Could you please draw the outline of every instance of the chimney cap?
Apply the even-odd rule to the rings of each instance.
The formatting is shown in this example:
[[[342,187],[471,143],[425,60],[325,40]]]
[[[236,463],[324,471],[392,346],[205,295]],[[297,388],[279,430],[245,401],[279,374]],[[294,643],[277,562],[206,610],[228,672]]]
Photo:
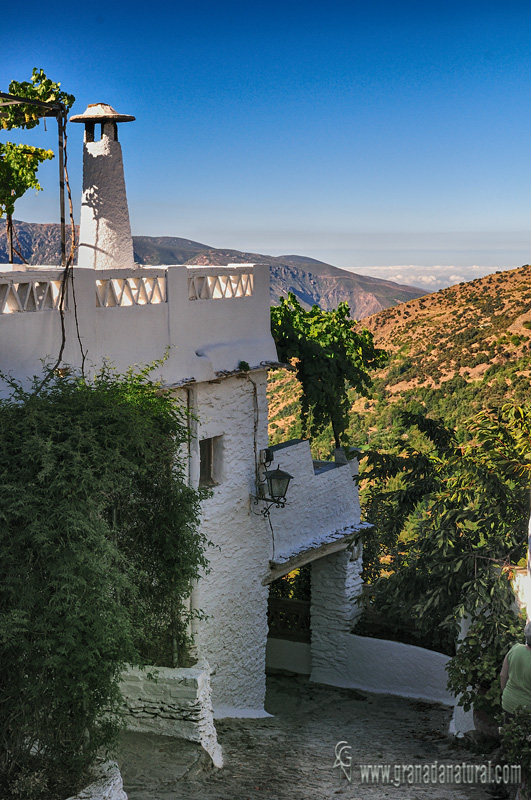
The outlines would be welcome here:
[[[130,115],[120,114],[110,105],[103,103],[98,103],[94,104],[89,104],[86,110],[81,114],[69,117],[71,122],[82,122],[86,123],[91,122],[108,122],[106,121],[119,122],[134,121],[135,117]]]

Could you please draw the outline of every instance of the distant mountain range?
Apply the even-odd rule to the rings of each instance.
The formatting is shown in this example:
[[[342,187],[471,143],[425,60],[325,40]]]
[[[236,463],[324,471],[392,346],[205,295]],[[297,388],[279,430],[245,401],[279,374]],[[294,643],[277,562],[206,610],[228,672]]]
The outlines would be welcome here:
[[[355,319],[368,316],[381,310],[425,295],[425,290],[350,272],[304,256],[290,255],[276,257],[260,254],[228,249],[217,249],[205,244],[178,237],[161,237],[133,236],[135,262],[142,265],[153,266],[177,264],[196,265],[223,265],[229,263],[268,263],[271,271],[271,300],[273,304],[292,291],[306,308],[315,303],[325,310],[336,307],[341,300],[347,302]],[[56,224],[43,224],[14,221],[15,228],[22,254],[30,264],[54,265],[60,262],[60,226]],[[0,232],[0,263],[7,263],[7,244],[4,226]]]

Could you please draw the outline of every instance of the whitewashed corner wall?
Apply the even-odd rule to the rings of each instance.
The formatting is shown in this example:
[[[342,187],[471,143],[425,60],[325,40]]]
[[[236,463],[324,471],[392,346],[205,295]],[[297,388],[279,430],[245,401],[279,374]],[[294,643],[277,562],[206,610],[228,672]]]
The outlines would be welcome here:
[[[264,716],[265,684],[265,653],[267,634],[267,609],[268,589],[260,583],[272,551],[271,533],[266,521],[251,507],[250,494],[255,492],[255,465],[258,451],[267,446],[267,425],[266,370],[238,377],[230,377],[217,383],[201,383],[193,388],[193,406],[198,416],[197,440],[192,443],[191,466],[192,483],[197,484],[199,477],[198,441],[220,436],[220,463],[217,474],[218,485],[212,487],[212,497],[202,504],[201,530],[212,545],[207,552],[212,570],[201,578],[193,594],[193,604],[207,616],[193,626],[199,656],[209,662],[212,671],[211,678],[215,716]]]
[[[281,561],[289,556],[323,542],[331,533],[360,524],[360,509],[358,491],[352,476],[352,469],[357,467],[357,461],[338,466],[332,462],[316,462],[312,460],[309,441],[304,440],[273,447],[274,457],[272,469],[279,467],[294,476],[289,487],[286,507],[281,509],[271,508],[271,517],[275,535],[275,560]]]
[[[191,668],[168,668],[164,667],[148,668],[155,678],[149,678],[146,670],[131,667],[123,673],[120,686],[126,711],[126,721],[128,730],[183,738],[200,743],[209,754],[215,766],[222,767],[223,763],[221,748],[218,743],[213,717],[210,681],[210,670],[207,663]]]

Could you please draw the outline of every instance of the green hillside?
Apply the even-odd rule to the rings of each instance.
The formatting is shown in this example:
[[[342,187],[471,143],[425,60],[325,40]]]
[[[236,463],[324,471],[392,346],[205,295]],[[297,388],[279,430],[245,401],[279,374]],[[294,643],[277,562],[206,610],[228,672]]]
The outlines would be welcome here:
[[[467,421],[483,407],[500,407],[509,400],[522,402],[529,397],[531,369],[531,265],[514,270],[496,273],[468,283],[463,283],[379,312],[362,320],[361,324],[373,332],[376,345],[391,353],[388,366],[374,374],[374,392],[372,400],[359,399],[352,395],[352,412],[348,437],[351,445],[371,445],[385,448],[397,435],[410,436],[408,432],[400,429],[397,411],[403,408],[415,411],[425,404],[432,416],[439,416],[456,429],[461,440],[467,437]],[[273,443],[301,434],[297,405],[297,387],[291,374],[279,371],[270,375],[270,433]],[[331,448],[331,435],[325,434],[314,443],[314,450],[323,457]]]

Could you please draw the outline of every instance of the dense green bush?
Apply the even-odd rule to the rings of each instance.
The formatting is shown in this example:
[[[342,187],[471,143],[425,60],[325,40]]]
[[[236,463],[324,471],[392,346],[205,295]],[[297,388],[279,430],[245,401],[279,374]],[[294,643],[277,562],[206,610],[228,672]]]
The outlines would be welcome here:
[[[528,800],[531,795],[531,712],[522,708],[517,710],[510,720],[504,723],[501,729],[501,740],[507,764],[521,766],[521,783],[519,796],[520,800]]]
[[[10,380],[12,395],[0,402],[0,656],[1,660],[0,797],[56,799],[72,793],[82,782],[97,753],[113,744],[120,727],[119,675],[126,662],[141,662],[153,647],[166,658],[186,642],[186,620],[182,613],[191,582],[206,565],[203,537],[197,532],[200,495],[186,485],[180,452],[187,439],[186,414],[170,395],[149,379],[149,370],[118,376],[105,368],[91,383],[75,375],[55,378],[37,393],[27,392]]]

